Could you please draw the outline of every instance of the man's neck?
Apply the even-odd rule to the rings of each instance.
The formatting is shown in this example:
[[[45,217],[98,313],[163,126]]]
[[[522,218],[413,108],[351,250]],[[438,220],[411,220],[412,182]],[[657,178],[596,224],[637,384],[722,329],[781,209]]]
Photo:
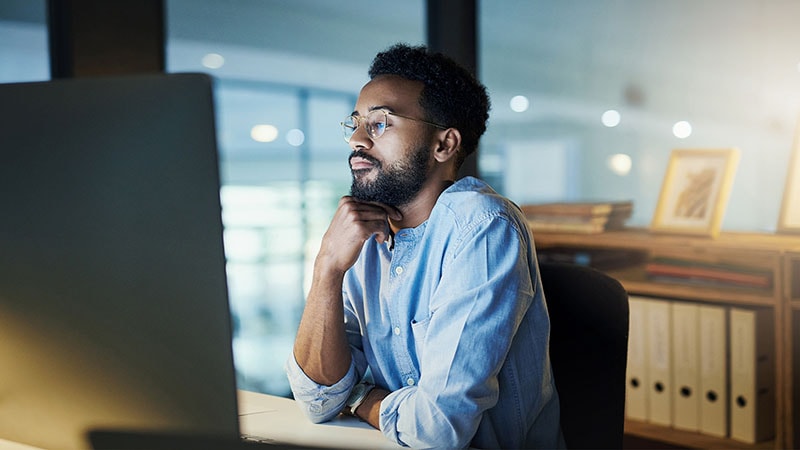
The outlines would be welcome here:
[[[426,184],[420,192],[408,203],[398,208],[404,217],[401,221],[394,221],[390,220],[390,226],[393,232],[406,228],[414,228],[425,222],[429,217],[433,208],[442,192],[453,184],[454,180],[437,180],[430,184]]]

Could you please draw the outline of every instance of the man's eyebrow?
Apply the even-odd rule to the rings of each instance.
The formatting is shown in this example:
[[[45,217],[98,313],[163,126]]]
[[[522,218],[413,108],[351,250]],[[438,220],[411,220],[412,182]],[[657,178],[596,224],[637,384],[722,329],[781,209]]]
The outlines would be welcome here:
[[[372,106],[368,108],[368,111],[371,112],[377,110],[385,110],[391,112],[395,111],[394,110],[394,109],[386,105],[375,105],[377,106]],[[360,116],[359,112],[354,110],[351,114],[351,115],[356,116]]]

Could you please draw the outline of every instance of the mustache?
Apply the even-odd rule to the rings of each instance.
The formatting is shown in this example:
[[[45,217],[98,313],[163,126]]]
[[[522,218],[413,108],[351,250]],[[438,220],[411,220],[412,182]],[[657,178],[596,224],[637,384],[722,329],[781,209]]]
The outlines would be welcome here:
[[[348,161],[355,157],[359,157],[364,159],[368,161],[377,167],[381,167],[381,163],[378,160],[367,153],[361,150],[354,150],[350,155]]]

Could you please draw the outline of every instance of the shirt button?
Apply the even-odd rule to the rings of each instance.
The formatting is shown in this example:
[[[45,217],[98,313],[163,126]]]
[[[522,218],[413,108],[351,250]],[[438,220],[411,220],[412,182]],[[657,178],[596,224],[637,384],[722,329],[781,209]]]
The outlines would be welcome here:
[[[415,380],[413,378],[409,378],[407,379],[407,383],[409,386],[413,386],[415,384]]]
[[[395,335],[400,335],[401,331],[399,327],[395,327],[394,330],[393,329]]]
[[[402,266],[397,266],[395,269],[395,273],[398,275],[402,274],[404,269],[403,268]]]

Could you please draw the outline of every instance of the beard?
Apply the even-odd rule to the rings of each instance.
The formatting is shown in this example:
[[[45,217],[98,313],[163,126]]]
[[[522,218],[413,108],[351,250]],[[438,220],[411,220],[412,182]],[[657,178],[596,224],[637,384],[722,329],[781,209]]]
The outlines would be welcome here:
[[[424,147],[418,147],[413,153],[403,160],[398,161],[385,169],[381,163],[365,152],[356,150],[350,156],[359,156],[373,163],[373,169],[352,170],[352,176],[351,195],[360,201],[374,201],[396,207],[406,205],[420,192],[428,174],[429,156],[429,150]],[[365,176],[372,170],[378,171],[374,180],[366,180]]]

